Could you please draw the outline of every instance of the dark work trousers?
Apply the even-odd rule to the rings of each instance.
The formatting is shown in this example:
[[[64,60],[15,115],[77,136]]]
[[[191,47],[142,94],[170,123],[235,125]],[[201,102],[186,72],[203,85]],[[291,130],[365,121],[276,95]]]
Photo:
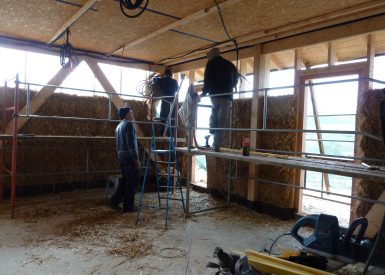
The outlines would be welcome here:
[[[209,124],[210,128],[227,128],[229,127],[231,107],[231,100],[225,98],[211,97],[212,107],[211,115]],[[214,135],[213,147],[218,148],[222,145],[223,138],[225,131],[223,130],[210,130],[210,133]]]
[[[161,126],[161,130],[160,135],[162,136],[166,128],[167,120],[168,117],[170,112],[170,108],[172,104],[172,100],[171,102],[165,101],[167,100],[162,100],[160,114],[160,119],[162,124]],[[171,123],[171,125],[174,125],[174,121],[173,119],[175,116],[175,108],[173,108],[173,113],[171,117],[172,118]],[[167,129],[166,135],[169,136],[169,129]]]
[[[111,198],[111,202],[117,205],[123,200],[123,212],[132,211],[134,208],[135,191],[139,180],[139,169],[135,161],[131,158],[124,157],[119,157],[119,163],[121,168],[122,174],[122,178],[120,178],[118,187],[115,193]]]

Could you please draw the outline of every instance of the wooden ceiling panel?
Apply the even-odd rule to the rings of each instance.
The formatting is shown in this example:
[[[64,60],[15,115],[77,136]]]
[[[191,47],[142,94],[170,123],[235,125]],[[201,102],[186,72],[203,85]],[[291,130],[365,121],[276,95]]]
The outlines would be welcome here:
[[[163,58],[175,55],[182,54],[186,51],[193,50],[200,47],[207,46],[207,42],[203,42],[200,40],[195,39],[191,37],[183,37],[183,39],[180,39],[181,34],[176,33],[172,32],[165,32],[162,36],[158,36],[151,39],[146,43],[134,46],[124,50],[124,56],[129,57],[134,57],[145,60],[154,60],[158,62]]]
[[[2,0],[0,6],[0,16],[1,20],[0,29],[0,34],[3,35],[27,39],[43,42],[48,41],[53,34],[60,28],[62,24],[72,16],[76,12],[78,8],[73,6],[60,4],[59,2],[48,0]]]

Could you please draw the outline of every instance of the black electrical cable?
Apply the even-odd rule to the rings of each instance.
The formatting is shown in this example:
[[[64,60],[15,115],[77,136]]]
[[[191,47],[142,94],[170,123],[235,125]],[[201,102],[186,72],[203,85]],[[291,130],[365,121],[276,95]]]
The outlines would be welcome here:
[[[226,27],[221,10],[219,5],[217,1],[218,0],[214,0],[216,7],[217,7],[221,22],[225,32],[229,40],[233,42],[236,48],[237,67],[238,69],[239,55],[238,45],[235,39],[231,38],[231,37]]]
[[[78,59],[72,46],[70,42],[69,43],[69,38],[71,34],[69,29],[66,29],[66,40],[64,44],[60,47],[60,63],[62,67],[70,67],[72,68],[76,67],[78,63]]]
[[[120,7],[122,12],[126,17],[131,18],[135,18],[140,16],[146,9],[148,5],[149,1],[150,0],[120,0]],[[127,10],[134,10],[136,9],[141,9],[139,12],[133,15],[128,14],[126,11]],[[140,5],[145,1],[144,7],[140,7]]]
[[[269,251],[269,254],[270,256],[274,245],[280,238],[284,236],[291,235],[291,233],[286,233],[282,234],[276,238],[274,242],[272,244]]]

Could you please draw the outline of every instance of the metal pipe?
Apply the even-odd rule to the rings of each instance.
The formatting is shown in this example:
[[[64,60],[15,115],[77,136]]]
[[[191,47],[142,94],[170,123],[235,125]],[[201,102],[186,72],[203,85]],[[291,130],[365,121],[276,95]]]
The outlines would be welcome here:
[[[3,199],[4,185],[3,174],[4,176],[4,161],[5,145],[5,141],[3,138],[1,142],[0,157],[0,171],[2,178],[1,176],[0,183],[0,203],[1,203]],[[6,116],[6,98],[7,86],[7,82],[5,81],[4,83],[2,100],[3,104],[2,115],[2,133],[5,134]]]
[[[17,136],[18,128],[17,130],[18,114],[18,109],[19,87],[19,76],[17,73],[15,83],[16,85],[14,97],[14,109],[13,130],[13,138],[12,159],[12,173],[11,194],[11,217],[14,218],[14,213],[16,194],[16,176],[17,154],[17,143],[18,141]]]
[[[318,197],[314,195],[307,194],[303,194],[303,196],[311,197],[313,198],[317,198],[319,199],[333,202],[346,205],[350,206],[350,203],[348,203],[344,202],[331,199],[326,198],[322,196],[323,197]]]
[[[218,206],[205,209],[197,210],[189,212],[189,214],[195,214],[204,212],[209,211],[217,210],[219,209],[228,208],[228,207],[227,203],[226,205]]]
[[[379,159],[362,157],[346,156],[338,155],[322,154],[318,153],[300,152],[292,151],[274,150],[258,148],[251,148],[252,150],[257,151],[264,152],[281,153],[291,155],[289,154],[295,155],[314,156],[321,156],[326,158],[330,157],[331,158],[336,158],[346,160],[364,160],[368,161],[385,162],[385,160],[383,159]]]
[[[28,83],[27,87],[27,91],[26,104],[26,115],[28,116],[30,113],[30,86]]]
[[[307,190],[320,193],[324,193],[329,195],[333,195],[342,197],[347,198],[359,200],[371,203],[376,203],[385,205],[385,201],[381,201],[369,199],[367,198],[349,195],[347,195],[331,192],[324,191],[310,188],[307,188],[299,186],[292,184],[274,181],[266,180],[258,178],[240,177],[237,179],[254,179],[257,183],[259,182],[280,185],[286,187],[294,188],[296,189]],[[231,179],[235,179],[234,177]]]
[[[267,89],[265,89],[264,92],[264,96],[263,100],[264,98],[263,111],[263,122],[262,129],[266,129],[267,128],[266,124],[267,126]]]
[[[111,120],[112,118],[112,97],[110,93],[108,96],[109,101],[108,104],[108,120]]]
[[[62,175],[77,175],[94,174],[113,173],[118,173],[122,171],[120,170],[97,170],[95,171],[91,171],[85,172],[87,171],[71,172],[54,172],[34,173],[19,173],[16,175],[17,177],[28,176],[43,176]],[[4,178],[11,177],[11,175],[6,175],[6,174],[2,177]]]

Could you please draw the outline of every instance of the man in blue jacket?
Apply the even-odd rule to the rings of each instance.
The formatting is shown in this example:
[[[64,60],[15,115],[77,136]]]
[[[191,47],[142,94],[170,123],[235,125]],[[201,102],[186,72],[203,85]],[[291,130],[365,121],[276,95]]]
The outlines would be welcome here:
[[[202,97],[209,93],[212,104],[212,110],[210,118],[210,128],[228,128],[229,124],[231,107],[231,103],[233,99],[233,90],[238,81],[238,74],[235,65],[221,56],[218,48],[212,48],[207,55],[209,61],[207,62],[204,75],[204,83]],[[213,148],[215,151],[219,151],[223,139],[224,131],[222,130],[210,130],[210,133],[214,135]],[[224,95],[218,95],[220,94],[226,94]]]
[[[110,200],[110,207],[116,210],[121,210],[119,203],[123,200],[123,212],[130,212],[134,211],[135,190],[139,179],[139,170],[140,164],[138,156],[138,148],[135,127],[133,123],[135,120],[132,110],[128,107],[124,107],[119,109],[118,113],[121,120],[115,131],[117,152],[119,164],[122,172],[122,178],[120,179],[118,187],[115,193]]]
[[[163,77],[155,77],[153,78],[153,82],[160,87],[161,98],[162,97],[166,97],[162,99],[160,114],[160,119],[163,124],[161,128],[161,135],[163,135],[165,127],[166,122],[170,112],[170,107],[173,101],[174,101],[175,95],[178,89],[178,84],[176,80],[172,78],[172,73],[170,69],[166,69]],[[172,118],[174,117],[175,106],[174,108]]]

